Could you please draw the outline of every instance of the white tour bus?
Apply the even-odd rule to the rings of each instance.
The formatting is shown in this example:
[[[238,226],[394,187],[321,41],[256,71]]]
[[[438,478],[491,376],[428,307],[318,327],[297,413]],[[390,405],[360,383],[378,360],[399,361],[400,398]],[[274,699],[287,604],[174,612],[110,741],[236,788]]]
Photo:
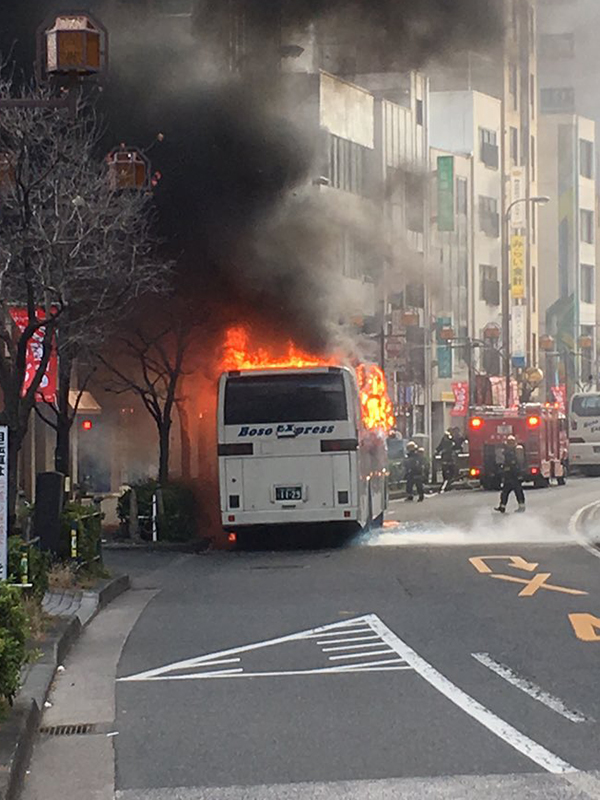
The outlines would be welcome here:
[[[569,427],[569,466],[588,474],[600,473],[600,393],[575,393],[570,400]]]
[[[320,367],[229,371],[220,377],[218,409],[218,445],[222,523],[226,531],[239,533],[254,527],[324,523],[336,523],[344,527],[382,524],[387,498],[386,436],[369,431],[363,426],[357,381],[353,371],[345,367]]]

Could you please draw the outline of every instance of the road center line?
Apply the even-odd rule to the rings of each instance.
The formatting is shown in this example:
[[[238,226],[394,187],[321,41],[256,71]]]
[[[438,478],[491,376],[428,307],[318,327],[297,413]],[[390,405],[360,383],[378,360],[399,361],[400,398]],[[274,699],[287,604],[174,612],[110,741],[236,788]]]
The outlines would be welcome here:
[[[502,678],[534,699],[545,705],[571,722],[578,723],[592,721],[580,712],[569,709],[560,699],[544,691],[541,687],[529,680],[520,676],[516,672],[506,665],[493,659],[488,653],[472,653],[473,658]]]
[[[511,747],[550,773],[557,774],[579,772],[576,768],[530,738],[496,715],[453,683],[396,635],[375,615],[368,615],[371,627],[378,632],[383,640],[425,680],[458,707]]]

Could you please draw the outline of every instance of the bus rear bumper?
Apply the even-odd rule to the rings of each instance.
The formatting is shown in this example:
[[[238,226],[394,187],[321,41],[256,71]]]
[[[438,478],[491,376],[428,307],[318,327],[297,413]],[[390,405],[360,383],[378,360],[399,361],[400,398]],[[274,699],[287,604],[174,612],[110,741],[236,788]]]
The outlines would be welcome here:
[[[241,529],[253,527],[270,527],[302,524],[337,523],[358,523],[360,515],[357,507],[330,509],[291,509],[283,511],[279,509],[262,511],[222,512],[222,524],[225,531],[237,531]]]

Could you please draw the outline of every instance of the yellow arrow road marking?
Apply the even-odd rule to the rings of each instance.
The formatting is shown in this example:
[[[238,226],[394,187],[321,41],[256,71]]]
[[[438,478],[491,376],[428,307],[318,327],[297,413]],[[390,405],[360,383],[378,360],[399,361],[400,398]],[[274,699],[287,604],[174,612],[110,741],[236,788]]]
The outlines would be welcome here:
[[[516,583],[524,584],[525,588],[519,592],[519,596],[533,596],[540,588],[564,593],[574,595],[587,595],[587,592],[580,590],[572,589],[565,587],[548,584],[546,583],[547,579],[551,577],[551,573],[539,573],[529,580],[513,576],[497,574],[490,575],[494,578]]]
[[[590,642],[600,642],[600,618],[596,617],[589,613],[572,613],[567,616],[571,623],[577,638],[583,641]]]
[[[528,562],[520,556],[487,556],[483,557],[473,557],[469,558],[470,563],[474,566],[477,571],[481,573],[491,573],[492,569],[486,564],[486,560],[500,559],[503,560],[509,560],[509,566],[530,572],[533,572],[538,567],[538,563],[534,563]]]

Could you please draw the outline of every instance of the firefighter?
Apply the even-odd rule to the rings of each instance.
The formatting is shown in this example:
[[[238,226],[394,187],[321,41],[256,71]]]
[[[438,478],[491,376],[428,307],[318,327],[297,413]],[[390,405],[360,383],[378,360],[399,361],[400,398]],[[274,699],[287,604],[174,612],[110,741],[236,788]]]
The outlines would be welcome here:
[[[522,445],[518,445],[514,435],[508,435],[503,451],[501,468],[502,480],[502,486],[499,506],[493,509],[501,513],[505,513],[506,509],[506,505],[511,492],[514,492],[518,503],[517,512],[525,512],[525,498],[522,486],[522,480],[521,475],[524,463],[524,449]]]
[[[436,450],[436,454],[441,456],[442,471],[443,481],[440,493],[450,489],[452,482],[456,479],[457,473],[457,464],[458,462],[457,455],[459,447],[450,430],[446,430]]]
[[[407,501],[413,502],[414,496],[415,487],[418,495],[418,502],[424,501],[424,460],[419,453],[417,444],[411,441],[407,444],[405,460],[405,471],[406,481]]]

